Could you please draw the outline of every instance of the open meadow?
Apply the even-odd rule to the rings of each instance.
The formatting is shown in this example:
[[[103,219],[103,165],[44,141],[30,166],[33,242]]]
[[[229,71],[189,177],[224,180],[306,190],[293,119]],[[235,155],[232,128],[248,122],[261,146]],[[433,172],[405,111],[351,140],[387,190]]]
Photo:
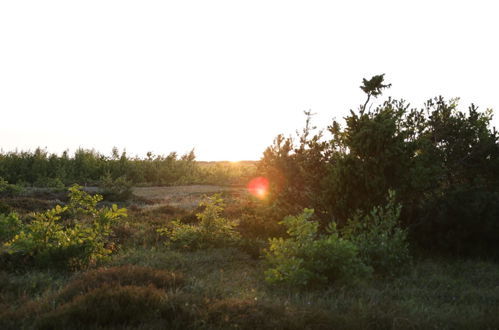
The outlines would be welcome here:
[[[269,264],[261,255],[260,249],[268,246],[261,239],[279,231],[269,227],[265,233],[252,226],[263,220],[249,209],[266,207],[243,188],[208,186],[180,186],[176,187],[142,187],[132,188],[136,199],[121,204],[127,207],[129,215],[113,224],[113,231],[105,245],[114,249],[112,254],[82,269],[58,269],[36,265],[26,258],[5,260],[0,275],[0,328],[5,329],[35,328],[40,329],[93,329],[97,328],[158,329],[405,329],[494,329],[499,325],[499,264],[489,261],[463,258],[457,259],[414,257],[407,268],[389,277],[375,276],[358,282],[308,288],[278,287],[266,283],[264,273]],[[194,246],[168,245],[168,237],[158,233],[158,229],[168,228],[175,219],[187,224],[196,225],[203,208],[197,206],[204,196],[210,196],[218,192],[226,203],[219,216],[235,222],[234,230],[241,236],[239,244],[226,244],[198,249]],[[3,205],[21,213],[27,200],[31,202],[29,211],[43,212],[46,207],[64,199],[62,194],[45,192],[44,197],[38,192],[33,196],[1,199]]]

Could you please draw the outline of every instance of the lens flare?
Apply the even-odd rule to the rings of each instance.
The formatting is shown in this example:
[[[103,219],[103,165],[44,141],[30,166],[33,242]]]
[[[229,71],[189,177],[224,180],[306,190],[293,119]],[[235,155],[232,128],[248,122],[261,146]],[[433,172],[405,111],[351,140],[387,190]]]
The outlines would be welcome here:
[[[260,199],[264,199],[267,195],[268,194],[269,182],[265,177],[258,177],[253,179],[252,179],[248,184],[247,188],[249,192],[250,193],[256,197]]]

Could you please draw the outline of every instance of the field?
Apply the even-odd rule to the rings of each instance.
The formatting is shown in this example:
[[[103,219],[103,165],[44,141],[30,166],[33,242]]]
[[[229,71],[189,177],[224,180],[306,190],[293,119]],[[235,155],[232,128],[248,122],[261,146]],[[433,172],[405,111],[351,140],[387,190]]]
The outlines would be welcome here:
[[[251,244],[228,247],[219,247],[196,250],[174,249],[165,245],[165,238],[157,233],[157,229],[165,227],[177,218],[186,223],[196,223],[196,214],[202,210],[197,206],[204,196],[220,193],[226,202],[224,215],[236,221],[242,216],[240,205],[254,201],[243,188],[212,186],[180,186],[176,187],[137,187],[132,189],[136,198],[122,204],[127,205],[129,216],[115,225],[112,240],[119,246],[111,256],[88,268],[72,271],[18,267],[13,270],[0,270],[0,328],[5,329],[35,328],[46,329],[82,328],[147,329],[387,329],[495,329],[499,327],[499,265],[490,261],[471,259],[450,259],[415,257],[408,269],[393,277],[377,277],[352,285],[338,285],[304,289],[277,287],[267,284],[264,278],[265,261]],[[38,191],[30,196],[2,200],[22,213],[23,204],[14,201],[29,198],[36,210],[35,200],[41,209],[57,202],[58,195]]]
[[[323,129],[314,128],[311,111],[306,111],[305,127],[294,136],[278,135],[259,161],[223,162],[198,162],[194,153],[158,155],[149,152],[146,158],[131,157],[115,148],[109,157],[94,150],[78,149],[73,153],[53,154],[44,149],[0,153],[0,329],[472,329],[499,329],[499,132],[491,126],[493,110],[480,111],[473,103],[466,111],[459,111],[456,99],[433,98],[420,109],[410,107],[405,101],[389,98],[373,107],[373,101],[388,87],[383,74],[361,81],[366,100],[340,122],[335,120]]]

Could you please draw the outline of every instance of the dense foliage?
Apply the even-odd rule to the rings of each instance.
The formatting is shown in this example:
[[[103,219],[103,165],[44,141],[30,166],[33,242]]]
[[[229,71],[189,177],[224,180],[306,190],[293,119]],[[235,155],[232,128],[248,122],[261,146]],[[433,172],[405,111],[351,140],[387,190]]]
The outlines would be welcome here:
[[[270,245],[265,255],[267,261],[270,267],[265,273],[266,280],[270,283],[285,284],[292,286],[299,286],[322,285],[335,282],[351,283],[368,276],[371,271],[360,259],[357,247],[351,242],[340,237],[337,232],[332,232],[327,235],[318,236],[318,222],[308,220],[313,216],[313,210],[305,209],[302,214],[295,216],[286,216],[281,223],[286,227],[289,238],[270,238]]]
[[[402,221],[409,229],[410,238],[424,248],[447,253],[462,254],[488,254],[492,251],[499,251],[499,136],[496,130],[490,128],[492,110],[481,112],[472,103],[467,112],[458,110],[458,99],[447,101],[440,97],[427,101],[422,109],[411,108],[406,102],[390,98],[376,106],[369,105],[371,97],[378,97],[383,89],[390,86],[383,84],[383,76],[376,76],[369,80],[364,80],[362,88],[367,94],[366,102],[346,117],[344,126],[335,120],[327,129],[331,139],[324,138],[322,132],[313,134],[309,112],[304,132],[300,134],[298,144],[291,138],[278,137],[272,146],[265,151],[259,170],[261,174],[267,176],[273,184],[270,196],[276,206],[287,208],[291,214],[304,207],[313,207],[324,225],[333,220],[342,226],[358,212],[366,213],[375,206],[382,204],[389,189],[397,191],[397,199],[403,206]]]
[[[18,185],[11,184],[6,180],[4,178],[0,177],[0,196],[14,196],[18,195],[22,192],[22,188]]]
[[[306,208],[299,216],[287,216],[280,223],[287,228],[288,237],[271,238],[269,247],[265,252],[265,258],[270,267],[265,273],[268,283],[286,284],[293,286],[316,286],[336,282],[350,284],[369,278],[372,272],[382,276],[399,273],[410,259],[407,232],[400,227],[399,220],[401,205],[395,203],[394,192],[390,191],[386,205],[374,207],[366,216],[359,213],[344,226],[339,232],[334,222],[329,223],[324,234],[319,234],[319,223],[313,219],[314,211]]]
[[[64,186],[76,183],[82,184],[103,185],[105,189],[111,188],[110,193],[119,195],[123,192],[114,182],[118,181],[118,186],[125,184],[176,185],[200,183],[219,184],[244,184],[253,174],[255,165],[251,162],[232,163],[228,162],[197,162],[193,151],[180,156],[175,151],[165,156],[148,153],[147,158],[129,157],[124,150],[120,155],[116,148],[113,149],[112,156],[108,157],[93,150],[78,149],[71,157],[67,151],[60,155],[49,153],[45,150],[39,148],[32,152],[27,151],[17,152],[0,153],[0,194],[15,193],[15,191],[10,191],[16,186],[6,186],[7,182],[11,184],[28,185],[39,187],[64,188]]]
[[[58,206],[45,212],[33,213],[31,221],[24,225],[15,214],[5,216],[0,214],[0,234],[5,252],[12,256],[16,264],[23,262],[41,267],[58,268],[82,268],[98,261],[112,252],[108,243],[108,239],[111,233],[111,225],[120,218],[127,217],[126,209],[115,206],[97,209],[97,203],[102,200],[102,196],[98,195],[92,196],[82,190],[76,185],[69,189],[69,203],[65,206]]]
[[[389,193],[386,205],[375,207],[366,214],[357,213],[353,218],[348,220],[347,224],[342,229],[342,236],[356,245],[359,250],[359,254],[363,262],[372,267],[378,274],[395,274],[401,271],[410,259],[409,246],[407,239],[407,230],[401,229],[399,221],[402,205],[395,203],[395,192],[389,190]]]
[[[240,235],[235,229],[236,224],[222,216],[222,212],[224,207],[223,199],[217,194],[207,198],[207,199],[199,205],[205,209],[196,215],[199,222],[194,224],[186,224],[179,220],[171,221],[171,228],[162,228],[157,231],[168,238],[167,245],[175,248],[192,250],[221,247],[234,246],[240,241]]]

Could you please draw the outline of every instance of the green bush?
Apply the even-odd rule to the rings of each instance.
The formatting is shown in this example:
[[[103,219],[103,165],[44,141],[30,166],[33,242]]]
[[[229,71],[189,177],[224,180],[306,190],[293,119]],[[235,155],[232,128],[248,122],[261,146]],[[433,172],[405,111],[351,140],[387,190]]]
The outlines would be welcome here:
[[[332,230],[328,235],[318,236],[318,222],[310,220],[313,215],[314,211],[310,209],[304,209],[303,213],[298,216],[286,216],[281,223],[287,227],[288,238],[270,238],[270,246],[265,252],[265,258],[270,267],[265,273],[266,281],[270,283],[283,284],[294,286],[316,286],[336,282],[349,284],[370,276],[371,268],[363,264],[358,254],[357,247],[351,242],[340,237],[336,231]]]
[[[317,216],[324,225],[332,219],[343,225],[359,211],[367,214],[373,207],[384,203],[388,190],[392,189],[398,191],[398,199],[404,207],[401,216],[402,222],[407,225],[412,240],[431,253],[490,256],[491,251],[499,251],[499,241],[497,237],[499,206],[499,133],[491,126],[493,119],[493,110],[480,111],[473,103],[467,110],[459,110],[458,99],[446,100],[442,97],[430,99],[420,108],[411,107],[406,101],[389,98],[377,104],[370,103],[391,85],[385,84],[383,75],[378,75],[363,81],[361,88],[366,94],[367,98],[357,111],[353,110],[341,122],[335,120],[326,128],[331,138],[327,139],[320,132],[313,134],[309,112],[304,130],[297,140],[279,135],[273,144],[265,152],[259,164],[259,175],[267,177],[270,183],[269,199],[276,205],[286,208],[289,214],[295,214],[304,207],[314,207]]]
[[[0,196],[16,196],[22,193],[23,189],[20,185],[10,184],[5,180],[1,177],[0,178]]]
[[[195,216],[199,219],[199,224],[185,224],[178,220],[172,221],[171,228],[162,228],[157,231],[164,235],[169,239],[167,245],[177,248],[192,250],[230,246],[236,245],[240,240],[240,235],[235,229],[236,224],[226,219],[221,216],[224,207],[223,200],[217,193],[199,204],[206,208]]]
[[[19,256],[26,260],[33,260],[36,265],[42,267],[71,268],[82,268],[103,258],[113,251],[108,248],[107,241],[111,231],[111,225],[118,219],[126,216],[126,209],[119,209],[115,204],[110,208],[97,209],[96,205],[103,197],[98,195],[92,196],[81,190],[79,186],[75,185],[69,189],[69,204],[64,207],[58,206],[45,212],[33,214],[33,220],[25,226],[8,242],[4,246],[10,254]]]
[[[129,199],[133,196],[132,189],[132,182],[128,180],[123,176],[113,179],[109,171],[106,175],[101,178],[99,185],[101,187],[103,196],[106,200],[119,201],[125,201]]]
[[[16,233],[18,233],[22,227],[22,223],[19,217],[16,213],[11,213],[9,214],[0,214],[0,243],[8,241],[14,237]]]
[[[386,205],[375,207],[367,215],[358,214],[352,219],[347,224],[342,230],[343,237],[356,245],[359,251],[359,255],[365,264],[369,265],[377,272],[383,274],[393,274],[399,272],[404,265],[410,260],[409,247],[407,239],[407,230],[403,229],[399,226],[399,219],[402,206],[395,202],[395,191],[389,191]]]

